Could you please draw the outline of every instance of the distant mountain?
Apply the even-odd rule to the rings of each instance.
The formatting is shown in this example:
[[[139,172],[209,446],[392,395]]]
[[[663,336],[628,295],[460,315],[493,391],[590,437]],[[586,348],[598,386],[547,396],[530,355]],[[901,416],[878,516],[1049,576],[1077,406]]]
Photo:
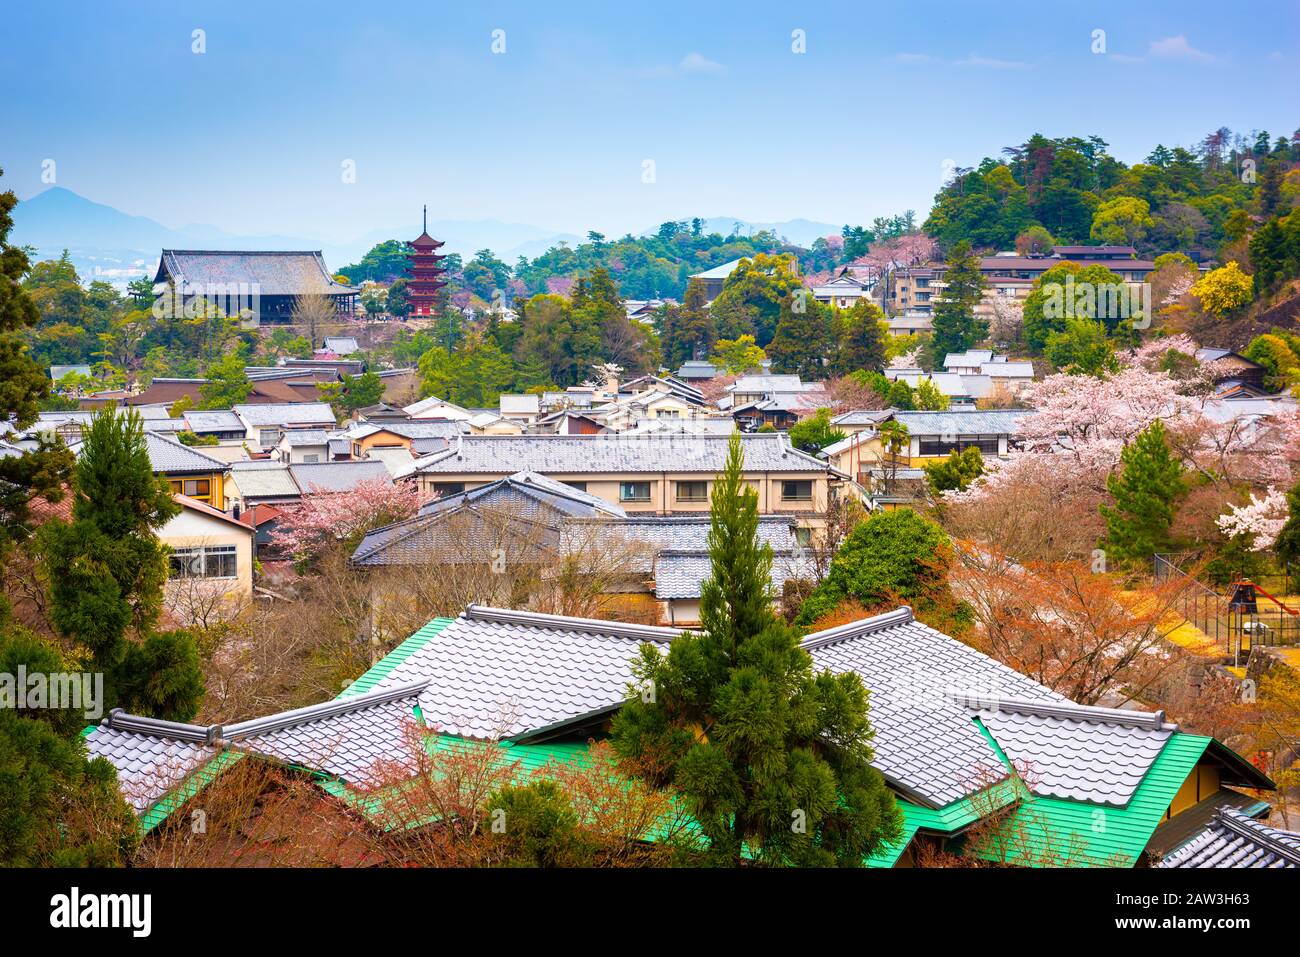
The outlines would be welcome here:
[[[57,258],[65,248],[83,279],[101,278],[120,286],[132,278],[154,270],[162,248],[315,249],[323,245],[316,239],[282,235],[238,236],[207,224],[191,224],[175,230],[149,218],[128,214],[110,206],[97,203],[63,187],[53,187],[19,204],[12,213],[15,223],[10,242],[36,247],[36,259]]]
[[[310,237],[283,235],[238,235],[208,224],[192,224],[173,229],[147,217],[133,215],[86,198],[64,187],[53,187],[16,206],[11,242],[35,247],[37,259],[57,258],[65,248],[83,279],[102,278],[122,287],[131,278],[153,271],[162,248],[239,249],[321,249],[329,268],[336,269],[358,261],[374,244],[392,238],[412,239],[421,231],[418,223],[373,230],[352,240],[334,243]],[[447,242],[446,250],[469,258],[480,249],[489,248],[511,265],[521,255],[533,257],[560,241],[579,242],[581,237],[536,226],[490,220],[436,220],[429,223],[430,234]]]
[[[810,247],[816,239],[830,235],[840,233],[842,226],[799,218],[780,222],[764,222],[748,221],[738,217],[716,216],[703,219],[705,233],[718,232],[725,236],[731,234],[734,227],[742,236],[765,230],[769,230],[799,246]],[[650,235],[657,231],[657,226],[645,231],[644,235]]]
[[[36,259],[57,258],[65,248],[83,280],[99,278],[123,288],[130,279],[154,272],[162,248],[237,249],[321,249],[328,267],[336,270],[358,261],[375,244],[393,238],[409,239],[419,234],[419,223],[371,230],[355,238],[337,243],[293,235],[239,235],[208,224],[190,224],[176,229],[146,217],[133,215],[56,186],[20,203],[13,212],[15,224],[10,242],[36,247]],[[511,266],[521,255],[532,259],[561,241],[577,246],[585,237],[532,225],[494,220],[448,220],[430,221],[429,232],[446,243],[445,250],[469,258],[480,249],[488,249]],[[742,234],[769,229],[804,247],[819,237],[839,232],[840,226],[800,219],[774,223],[752,222],[733,217],[711,217],[703,221],[706,232],[730,233],[737,223]]]

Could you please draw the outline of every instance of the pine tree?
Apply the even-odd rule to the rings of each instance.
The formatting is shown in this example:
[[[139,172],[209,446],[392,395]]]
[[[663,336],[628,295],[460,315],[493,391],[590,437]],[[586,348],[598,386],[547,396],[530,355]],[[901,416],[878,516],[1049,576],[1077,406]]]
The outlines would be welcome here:
[[[140,416],[132,410],[120,413],[109,406],[96,415],[85,432],[73,478],[72,522],[49,520],[41,529],[38,537],[43,569],[49,580],[49,619],[65,638],[87,648],[96,666],[106,674],[106,695],[111,705],[171,719],[186,720],[196,712],[204,689],[194,640],[184,633],[155,633],[167,574],[167,551],[154,532],[179,511],[166,480],[153,474]]]
[[[771,548],[758,542],[757,494],[743,479],[743,444],[733,435],[724,473],[714,483],[709,541],[712,575],[701,587],[701,631],[677,637],[665,657],[648,645],[634,667],[640,695],[627,703],[614,721],[613,740],[617,752],[652,783],[675,788],[707,837],[712,862],[737,865],[744,855],[763,865],[860,866],[875,849],[898,836],[899,812],[879,773],[873,768],[866,692],[856,674],[814,673],[811,657],[799,645],[799,635],[774,614],[770,588]]]
[[[1162,421],[1157,419],[1137,436],[1121,453],[1121,471],[1107,477],[1107,487],[1114,501],[1114,506],[1099,506],[1107,527],[1106,547],[1117,560],[1148,560],[1157,552],[1170,549],[1172,542],[1170,532],[1177,504],[1186,490],[1182,466],[1170,448]]]
[[[988,335],[988,323],[976,317],[974,310],[981,298],[984,286],[979,257],[973,253],[969,242],[963,240],[954,246],[947,259],[947,267],[943,276],[944,288],[934,307],[933,334],[930,346],[936,367],[941,367],[945,354],[964,352]]]

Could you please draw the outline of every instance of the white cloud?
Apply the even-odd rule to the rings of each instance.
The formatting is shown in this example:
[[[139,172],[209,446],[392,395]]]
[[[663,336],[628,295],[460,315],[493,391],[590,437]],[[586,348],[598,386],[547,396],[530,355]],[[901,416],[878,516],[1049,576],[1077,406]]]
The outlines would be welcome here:
[[[684,57],[677,67],[678,71],[685,73],[704,73],[715,74],[725,72],[725,67],[721,64],[711,60],[697,52],[691,52]]]
[[[1195,48],[1190,44],[1185,35],[1180,35],[1154,40],[1149,44],[1148,55],[1155,58],[1184,60],[1196,62],[1214,62],[1217,58],[1210,54]]]

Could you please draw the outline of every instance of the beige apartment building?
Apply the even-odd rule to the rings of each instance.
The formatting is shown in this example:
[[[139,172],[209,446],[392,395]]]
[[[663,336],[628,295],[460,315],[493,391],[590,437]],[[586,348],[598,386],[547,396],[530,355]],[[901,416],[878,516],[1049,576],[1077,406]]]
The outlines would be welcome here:
[[[503,436],[470,435],[456,438],[449,449],[420,458],[394,477],[417,482],[424,497],[452,495],[492,482],[521,470],[537,472],[620,507],[629,515],[684,515],[708,513],[714,480],[725,466],[729,437],[722,434],[635,434]],[[743,435],[746,481],[757,491],[760,514],[794,516],[802,539],[810,540],[811,530],[823,526],[826,510],[845,478],[819,459],[794,449],[783,433]]]

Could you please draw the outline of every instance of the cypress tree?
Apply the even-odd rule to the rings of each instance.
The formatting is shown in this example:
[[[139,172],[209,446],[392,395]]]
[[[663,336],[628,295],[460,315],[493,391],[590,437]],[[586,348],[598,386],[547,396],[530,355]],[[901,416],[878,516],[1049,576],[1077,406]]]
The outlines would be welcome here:
[[[1172,540],[1170,534],[1177,504],[1185,491],[1182,466],[1170,448],[1162,421],[1157,419],[1137,436],[1121,453],[1121,471],[1107,477],[1107,487],[1114,501],[1114,506],[1099,506],[1107,527],[1106,548],[1119,560],[1149,560],[1154,553],[1171,548]]]
[[[758,542],[757,493],[742,479],[743,451],[739,436],[732,436],[725,472],[714,483],[709,540],[712,573],[701,589],[701,630],[677,637],[666,656],[646,645],[634,666],[636,695],[614,720],[613,740],[616,751],[640,774],[658,785],[673,787],[702,828],[713,863],[736,864],[746,858],[771,866],[860,866],[875,849],[898,836],[899,812],[880,774],[872,768],[867,693],[856,674],[815,673],[810,655],[799,646],[799,634],[774,614],[770,589],[771,548]]]

